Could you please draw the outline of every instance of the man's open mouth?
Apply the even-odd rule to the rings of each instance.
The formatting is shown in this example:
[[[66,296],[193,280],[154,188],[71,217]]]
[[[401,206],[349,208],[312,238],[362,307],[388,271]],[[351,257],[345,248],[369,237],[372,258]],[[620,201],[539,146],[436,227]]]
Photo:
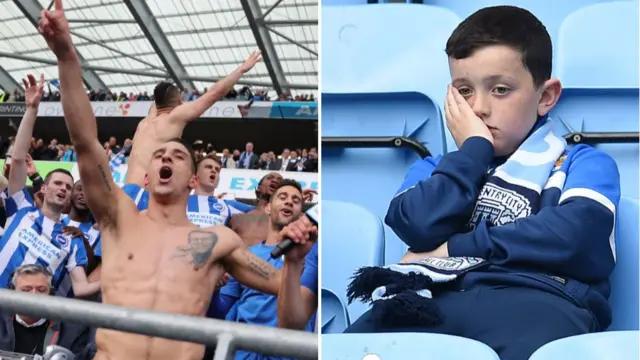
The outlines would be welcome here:
[[[286,216],[291,216],[293,214],[292,210],[288,209],[281,209],[281,213]]]
[[[168,180],[172,175],[173,172],[171,168],[167,166],[162,166],[159,173],[160,177],[160,179],[164,180]]]

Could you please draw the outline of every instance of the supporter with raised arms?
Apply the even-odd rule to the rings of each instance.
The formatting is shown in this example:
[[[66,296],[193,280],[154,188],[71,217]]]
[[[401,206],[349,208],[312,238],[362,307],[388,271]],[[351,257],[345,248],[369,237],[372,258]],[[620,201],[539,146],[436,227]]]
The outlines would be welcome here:
[[[372,268],[361,269],[348,291],[351,299],[374,300],[373,308],[348,327],[347,332],[426,332],[450,334],[478,340],[493,348],[503,360],[526,360],[542,345],[558,339],[607,329],[611,322],[609,278],[615,266],[615,214],[620,195],[619,173],[615,161],[600,150],[584,145],[568,147],[563,137],[555,133],[548,115],[559,99],[562,88],[559,80],[552,77],[552,43],[545,26],[530,11],[510,6],[497,6],[481,9],[464,20],[453,32],[446,45],[452,82],[447,91],[445,106],[446,123],[459,149],[438,158],[419,160],[409,170],[402,185],[390,203],[385,222],[410,248],[402,263],[390,265],[386,269]],[[401,287],[402,279],[413,270],[413,289]],[[402,309],[390,305],[400,299],[406,300]],[[394,285],[392,297],[387,299],[386,285]],[[385,271],[386,280],[369,272]]]
[[[155,105],[146,118],[139,122],[133,138],[133,144],[128,162],[126,178],[123,190],[134,199],[140,199],[144,191],[147,168],[153,152],[162,144],[170,139],[181,137],[186,125],[199,117],[215,103],[225,97],[241,77],[255,66],[261,59],[260,51],[256,51],[249,56],[247,60],[225,78],[218,81],[209,88],[207,92],[195,100],[187,103],[182,103],[180,89],[172,83],[162,82],[155,87],[154,92]]]
[[[221,226],[201,229],[189,222],[185,211],[190,191],[197,185],[194,153],[181,139],[167,139],[153,149],[145,176],[150,194],[148,210],[140,214],[132,199],[115,184],[109,170],[107,157],[98,140],[96,122],[89,100],[84,94],[81,66],[72,43],[61,0],[55,0],[55,11],[42,11],[39,28],[58,61],[63,109],[71,140],[77,152],[79,171],[83,181],[86,200],[101,229],[103,253],[102,295],[104,303],[129,307],[190,315],[202,316],[206,311],[217,281],[226,270],[240,282],[267,293],[277,294],[280,283],[280,274],[273,266],[251,253],[233,231]],[[142,359],[201,360],[205,346],[115,331],[99,329],[96,336],[98,350],[95,359]]]
[[[9,184],[3,195],[7,217],[5,232],[0,241],[0,251],[3,255],[0,261],[0,287],[7,288],[10,274],[22,265],[39,264],[46,267],[53,275],[53,284],[56,290],[68,272],[76,296],[86,296],[99,292],[100,282],[88,282],[84,266],[88,260],[82,238],[67,236],[63,225],[60,220],[62,211],[69,198],[73,184],[73,176],[65,169],[55,169],[45,176],[41,191],[44,195],[41,209],[36,205],[27,187],[27,155],[40,101],[43,92],[44,75],[41,75],[40,82],[36,84],[36,79],[29,74],[28,82],[24,80],[26,110],[18,130],[12,154],[12,162],[9,177]]]

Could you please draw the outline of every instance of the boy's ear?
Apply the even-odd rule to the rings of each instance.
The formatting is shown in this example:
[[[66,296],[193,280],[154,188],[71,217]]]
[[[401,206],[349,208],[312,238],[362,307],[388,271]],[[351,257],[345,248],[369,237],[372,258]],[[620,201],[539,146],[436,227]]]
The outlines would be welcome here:
[[[562,86],[558,78],[551,78],[544,83],[541,87],[541,93],[539,102],[538,107],[538,116],[544,116],[548,114],[556,104],[560,97],[562,90]]]

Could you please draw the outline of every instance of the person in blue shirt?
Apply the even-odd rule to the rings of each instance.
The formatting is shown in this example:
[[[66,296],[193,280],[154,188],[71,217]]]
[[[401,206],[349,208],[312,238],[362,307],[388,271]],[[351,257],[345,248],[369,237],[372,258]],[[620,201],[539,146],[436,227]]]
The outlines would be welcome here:
[[[38,264],[43,266],[53,274],[53,283],[56,290],[64,277],[69,274],[74,292],[78,296],[86,296],[94,294],[100,290],[100,282],[89,283],[84,268],[87,258],[83,240],[77,237],[73,238],[64,234],[64,226],[60,221],[62,210],[69,200],[73,183],[73,176],[65,169],[55,169],[46,175],[41,191],[45,195],[41,208],[37,207],[26,186],[27,172],[26,159],[44,83],[44,76],[42,74],[38,85],[33,75],[28,75],[28,82],[23,80],[25,87],[26,104],[27,108],[19,127],[14,146],[8,186],[3,195],[7,217],[4,234],[0,240],[0,287],[6,288],[11,274],[21,265]]]
[[[347,332],[425,332],[451,334],[477,340],[492,347],[503,360],[526,360],[541,346],[557,339],[606,329],[611,321],[609,278],[615,266],[615,214],[620,195],[619,173],[614,159],[597,149],[583,145],[568,148],[562,138],[550,133],[530,152],[513,155],[542,129],[549,126],[548,114],[559,99],[562,88],[559,80],[552,77],[552,43],[544,25],[530,12],[513,6],[498,6],[481,9],[464,20],[453,32],[446,45],[452,82],[447,91],[445,111],[447,125],[459,149],[441,157],[419,160],[409,170],[401,187],[390,203],[385,222],[410,248],[403,261],[413,263],[424,258],[469,257],[484,259],[484,267],[464,273],[455,280],[433,289],[433,300],[445,319],[430,326],[380,326],[371,310],[348,327]],[[559,146],[561,150],[553,157],[539,184],[509,178],[506,165],[523,175],[540,164],[534,154],[543,154]]]
[[[318,262],[317,235],[318,228],[306,216],[302,216],[297,220],[293,222],[283,229],[281,239],[287,238],[299,244],[288,252],[284,262],[280,288],[278,295],[277,311],[278,327],[304,331],[308,326],[313,326],[311,322],[317,309],[317,297],[318,279],[317,274]],[[295,252],[303,254],[308,253],[306,257],[298,256]],[[293,261],[304,257],[305,261]],[[310,277],[315,272],[316,277]],[[314,293],[311,289],[317,289]]]
[[[261,243],[250,247],[249,250],[257,256],[272,264],[275,268],[287,271],[300,271],[297,288],[293,290],[287,286],[285,303],[292,300],[291,296],[300,301],[302,315],[296,314],[299,325],[288,324],[284,327],[298,327],[302,330],[313,331],[315,322],[313,316],[317,307],[318,279],[318,264],[316,236],[318,230],[309,224],[308,220],[297,220],[302,213],[303,196],[300,184],[290,179],[285,179],[279,183],[265,210],[269,217],[269,230],[265,240]],[[231,321],[259,325],[277,327],[279,323],[278,316],[278,297],[254,290],[240,284],[232,277],[213,299],[208,312],[208,317],[221,318]],[[291,250],[298,254],[289,254],[291,259],[287,260],[287,255],[276,259],[271,258],[270,254],[277,244],[300,228],[307,229],[305,234],[295,237],[296,242],[307,242]],[[235,359],[282,359],[243,351],[236,351]],[[296,277],[284,274],[281,283],[295,287]],[[284,319],[291,321],[291,316]]]

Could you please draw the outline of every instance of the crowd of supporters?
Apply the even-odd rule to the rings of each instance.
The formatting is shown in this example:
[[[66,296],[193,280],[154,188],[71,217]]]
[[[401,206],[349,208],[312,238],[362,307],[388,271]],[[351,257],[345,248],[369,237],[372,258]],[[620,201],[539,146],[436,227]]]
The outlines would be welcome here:
[[[222,168],[254,169],[258,170],[318,172],[318,153],[316,147],[291,149],[285,148],[278,156],[275,151],[254,152],[254,146],[252,142],[247,143],[244,150],[224,148],[222,150],[216,149],[212,143],[205,144],[202,140],[196,140],[193,145],[197,159],[214,153],[222,162]],[[46,146],[44,139],[32,137],[29,154],[34,161],[68,161],[73,162],[77,161],[77,155],[72,145],[60,144],[56,138],[51,139]],[[128,138],[121,143],[113,136],[102,145],[111,159],[120,154],[122,158],[121,162],[125,164],[132,147],[132,140]],[[0,142],[0,158],[10,157],[15,137],[11,137],[6,141]]]
[[[232,89],[225,98],[226,100],[249,101],[281,101],[314,102],[316,100],[313,94],[300,94],[293,96],[289,91],[283,92],[280,96],[270,98],[267,94],[268,90],[262,89],[252,89],[248,86],[244,86],[238,90]],[[97,90],[90,90],[87,95],[91,101],[150,101],[154,100],[153,94],[150,94],[146,91],[137,93],[129,92],[129,95],[123,91],[118,92],[110,90],[99,89]],[[24,95],[21,89],[16,89],[11,93],[4,93],[0,90],[0,103],[5,102],[24,102]],[[60,101],[60,94],[59,89],[47,82],[47,88],[42,97],[42,101]],[[207,92],[206,88],[202,90],[185,88],[182,93],[182,102],[192,101],[200,97],[202,94]]]

